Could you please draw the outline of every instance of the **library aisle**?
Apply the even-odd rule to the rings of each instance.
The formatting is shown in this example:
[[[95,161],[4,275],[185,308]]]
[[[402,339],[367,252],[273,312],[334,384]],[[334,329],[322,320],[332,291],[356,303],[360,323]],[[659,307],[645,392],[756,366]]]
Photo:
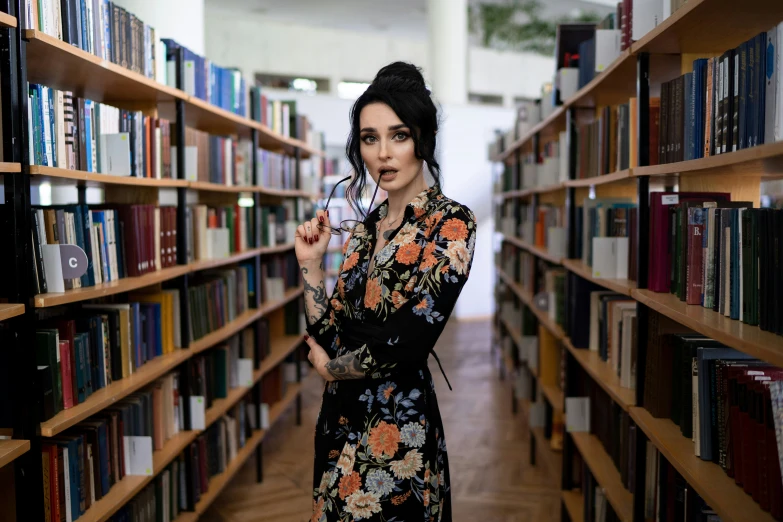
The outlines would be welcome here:
[[[516,522],[529,521],[544,522],[560,520],[560,485],[545,466],[531,466],[528,460],[529,442],[522,414],[508,415],[511,408],[508,382],[497,379],[498,364],[489,344],[491,337],[491,322],[466,322],[450,321],[435,349],[455,390],[449,390],[434,360],[430,361],[444,423],[452,473],[452,497],[455,504],[455,522]],[[302,424],[296,427],[293,409],[279,423],[264,444],[264,481],[256,484],[254,463],[248,463],[202,519],[206,522],[302,522],[310,520],[313,446],[313,433],[320,402],[322,380],[314,375],[306,379],[302,391],[303,401]]]

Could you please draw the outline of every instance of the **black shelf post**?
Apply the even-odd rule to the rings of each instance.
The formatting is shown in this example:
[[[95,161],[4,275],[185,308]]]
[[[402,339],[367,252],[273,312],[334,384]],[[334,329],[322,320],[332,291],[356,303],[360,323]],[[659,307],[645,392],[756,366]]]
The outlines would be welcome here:
[[[11,369],[9,387],[18,399],[12,401],[12,418],[13,438],[30,440],[30,450],[14,461],[14,483],[17,520],[44,521],[42,485],[40,422],[40,396],[35,351],[28,348],[34,344],[35,317],[31,243],[31,210],[28,144],[28,130],[26,125],[27,107],[26,42],[21,39],[21,29],[24,25],[20,0],[1,0],[0,9],[12,16],[21,16],[17,28],[0,28],[0,98],[3,104],[2,116],[3,134],[3,161],[21,163],[21,172],[4,174],[5,205],[2,236],[12,251],[3,264],[7,272],[4,276],[8,299],[25,305],[25,313],[6,322],[8,345],[0,349],[7,356]]]
[[[650,141],[649,131],[650,73],[649,54],[643,52],[637,56],[637,120],[638,124],[637,133],[638,166],[649,166],[649,151]],[[649,201],[650,183],[649,176],[637,177],[637,269],[636,280],[638,289],[645,289],[648,285],[649,253]],[[633,520],[637,522],[645,521],[646,437],[642,430],[637,427],[635,434],[635,470],[633,512]],[[637,375],[641,377],[636,382],[636,406],[643,406],[645,369],[649,312],[649,307],[637,302]]]

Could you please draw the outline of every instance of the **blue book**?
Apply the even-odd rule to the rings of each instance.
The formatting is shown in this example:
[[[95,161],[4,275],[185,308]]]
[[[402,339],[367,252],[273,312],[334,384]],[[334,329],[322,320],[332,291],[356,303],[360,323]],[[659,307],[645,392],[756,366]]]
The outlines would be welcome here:
[[[766,42],[767,40],[766,31],[759,34],[756,38],[756,46],[758,50],[757,71],[758,76],[757,83],[758,87],[757,108],[757,118],[755,131],[757,136],[755,143],[757,145],[763,144],[765,135],[765,119],[766,81],[767,49]]]
[[[76,376],[76,384],[77,388],[76,392],[78,403],[82,403],[86,400],[85,363],[84,352],[80,345],[81,345],[80,337],[77,335],[74,339],[74,355],[76,366],[75,370]]]
[[[91,328],[91,335],[95,342],[95,346],[97,373],[99,377],[98,381],[101,388],[106,387],[110,382],[110,373],[107,373],[106,369],[108,365],[106,359],[106,347],[104,346],[103,327],[103,317],[100,315],[93,315],[90,320]]]
[[[110,0],[101,0],[102,10],[101,9],[104,27],[104,36],[103,40],[106,54],[102,58],[110,61],[112,53],[111,17],[110,13],[111,9]]]
[[[742,149],[747,148],[747,130],[746,126],[747,110],[746,104],[748,79],[747,70],[747,42],[743,42],[737,49],[736,52],[739,57],[739,65],[737,75],[739,86],[738,115],[738,149]]]
[[[163,354],[162,327],[161,305],[158,303],[148,303],[152,320],[152,328],[151,330],[154,350],[151,353],[151,358],[159,356]]]
[[[133,333],[133,339],[134,343],[133,348],[133,353],[136,369],[142,366],[143,362],[141,358],[142,349],[141,328],[141,322],[140,303],[136,302],[130,302],[131,312],[131,326]]]
[[[87,256],[88,265],[86,274],[82,278],[82,286],[95,286],[95,280],[93,254],[91,237],[92,223],[92,217],[88,205],[77,205],[78,212],[82,214],[81,221],[83,230],[82,231],[82,235],[84,239],[84,249]],[[87,282],[85,285],[85,277]]]
[[[53,93],[53,89],[48,88],[46,89],[48,100],[49,114],[49,118],[48,122],[44,122],[49,126],[50,135],[49,133],[50,138],[47,145],[51,152],[51,161],[49,166],[55,167],[59,165],[57,161],[56,150],[56,141],[55,112],[55,107]]]
[[[85,135],[85,141],[86,161],[87,165],[86,170],[89,172],[96,172],[92,160],[93,147],[92,140],[92,100],[84,100],[84,113]]]
[[[81,344],[81,348],[85,365],[84,370],[85,396],[87,399],[97,387],[93,387],[92,370],[93,362],[90,351],[90,342],[89,335],[86,331],[82,333],[78,333],[75,338],[75,342],[77,345]]]
[[[100,482],[102,494],[105,496],[109,492],[110,486],[109,454],[108,433],[108,424],[103,420],[98,428],[98,438],[100,457]]]
[[[71,437],[62,436],[48,440],[53,443],[62,448],[64,453],[68,453],[68,475],[63,480],[68,480],[71,500],[70,505],[71,514],[74,521],[83,513],[84,499],[84,492],[81,486],[80,473],[80,467],[83,467],[83,459],[80,463],[79,452],[80,437]]]

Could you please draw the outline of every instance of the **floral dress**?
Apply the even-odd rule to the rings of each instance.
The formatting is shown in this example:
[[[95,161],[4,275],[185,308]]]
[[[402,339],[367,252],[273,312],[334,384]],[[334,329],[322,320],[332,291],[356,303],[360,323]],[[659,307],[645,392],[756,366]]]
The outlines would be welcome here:
[[[378,253],[368,278],[370,259],[375,248],[379,222],[386,216],[388,201],[378,206],[353,232],[343,247],[344,259],[336,288],[324,315],[306,330],[333,358],[353,351],[357,354],[367,378],[326,383],[316,428],[313,514],[311,522],[371,520],[387,522],[452,521],[448,462],[442,422],[427,360],[450,315],[469,273],[476,239],[476,221],[470,209],[443,196],[437,184],[421,193],[407,206],[401,224]]]

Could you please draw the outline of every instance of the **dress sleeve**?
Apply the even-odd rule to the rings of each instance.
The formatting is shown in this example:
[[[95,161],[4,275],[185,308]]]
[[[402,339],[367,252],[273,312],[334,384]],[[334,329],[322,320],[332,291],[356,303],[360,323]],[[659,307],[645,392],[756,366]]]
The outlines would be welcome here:
[[[386,370],[411,364],[420,365],[425,362],[444,328],[468,277],[471,267],[476,238],[476,222],[473,213],[465,207],[457,206],[436,225],[425,246],[422,260],[415,275],[416,279],[412,294],[386,321],[374,339],[353,352],[360,358],[361,367],[367,377],[372,377]]]

